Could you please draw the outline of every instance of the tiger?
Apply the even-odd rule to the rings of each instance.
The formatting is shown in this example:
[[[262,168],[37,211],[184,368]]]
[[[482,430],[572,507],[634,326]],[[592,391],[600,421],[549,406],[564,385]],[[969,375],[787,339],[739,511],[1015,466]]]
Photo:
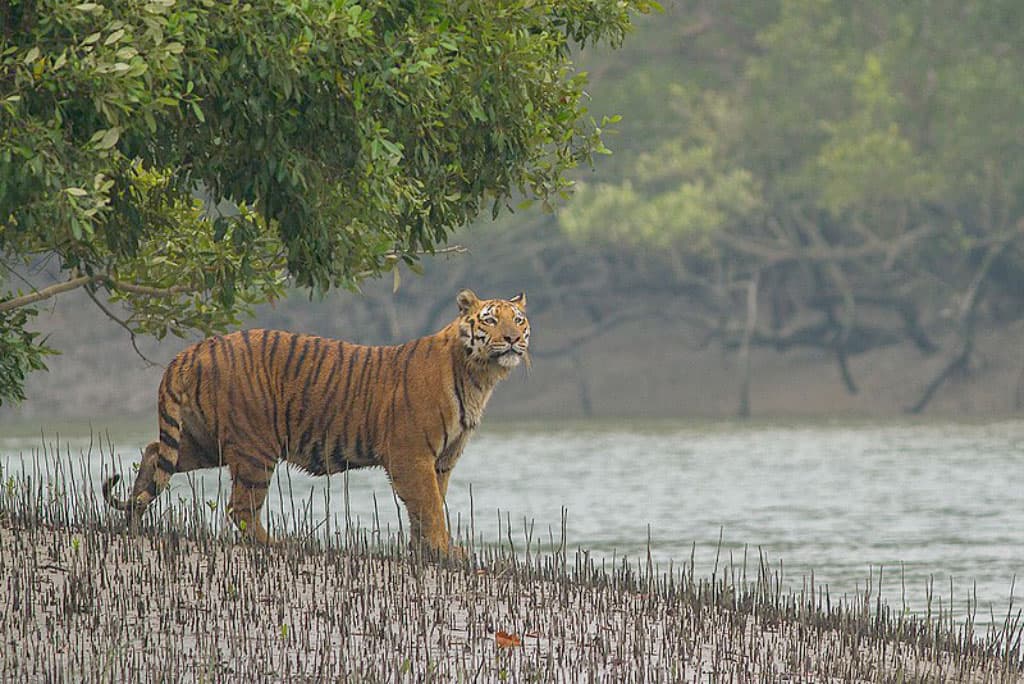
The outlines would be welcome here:
[[[145,448],[129,500],[118,500],[113,492],[121,477],[115,474],[104,481],[101,491],[108,506],[129,514],[129,521],[138,523],[144,510],[167,486],[172,474],[227,465],[231,481],[228,514],[244,537],[263,544],[275,543],[259,519],[276,464],[283,460],[317,476],[376,466],[382,467],[406,509],[412,544],[443,555],[462,552],[451,540],[442,509],[451,473],[480,422],[495,386],[524,360],[529,367],[530,324],[527,318],[525,292],[508,299],[481,299],[469,288],[456,295],[457,317],[440,331],[396,346],[367,346],[329,338],[275,330],[251,329],[208,338],[181,351],[166,367],[158,390],[158,439]]]

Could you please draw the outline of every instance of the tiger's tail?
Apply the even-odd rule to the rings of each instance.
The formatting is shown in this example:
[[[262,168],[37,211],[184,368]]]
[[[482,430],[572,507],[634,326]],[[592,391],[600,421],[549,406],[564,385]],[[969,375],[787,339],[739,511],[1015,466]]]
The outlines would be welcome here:
[[[102,486],[102,495],[107,504],[116,510],[132,514],[136,519],[146,509],[154,497],[156,488],[156,464],[159,454],[159,443],[153,442],[146,446],[133,489],[132,496],[126,500],[118,499],[113,492],[114,487],[120,482],[121,476],[116,474],[105,480]]]
[[[103,481],[102,490],[102,494],[105,501],[109,506],[119,511],[130,513],[137,515],[141,512],[142,508],[135,499],[127,500],[122,500],[115,497],[112,490],[122,478],[118,473]]]

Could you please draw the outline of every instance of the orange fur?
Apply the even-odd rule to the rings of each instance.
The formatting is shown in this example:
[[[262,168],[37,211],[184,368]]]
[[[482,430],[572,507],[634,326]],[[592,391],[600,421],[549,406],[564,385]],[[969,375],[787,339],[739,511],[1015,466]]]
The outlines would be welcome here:
[[[527,353],[529,333],[524,294],[509,300],[480,300],[468,289],[457,296],[459,317],[435,334],[395,346],[365,346],[315,336],[268,330],[249,330],[207,339],[184,350],[168,364],[158,391],[159,440],[148,445],[129,500],[121,502],[111,494],[119,476],[106,480],[102,490],[109,505],[137,516],[163,491],[173,473],[227,465],[231,474],[230,516],[255,541],[272,542],[259,518],[275,465],[283,459],[319,476],[372,465],[384,467],[398,496],[406,504],[413,540],[442,553],[450,548],[442,507],[450,473],[480,420],[493,389]]]

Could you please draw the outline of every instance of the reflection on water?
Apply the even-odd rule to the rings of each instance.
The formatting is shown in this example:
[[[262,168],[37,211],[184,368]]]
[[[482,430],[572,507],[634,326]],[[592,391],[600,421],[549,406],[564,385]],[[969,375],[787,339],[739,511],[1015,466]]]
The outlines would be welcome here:
[[[988,424],[750,426],[737,424],[629,426],[575,425],[571,426],[487,427],[470,444],[451,481],[448,504],[452,522],[466,522],[473,506],[475,535],[490,544],[507,538],[506,520],[511,521],[513,543],[522,547],[525,521],[532,521],[534,540],[560,539],[564,506],[568,547],[589,549],[593,558],[646,557],[650,535],[652,558],[661,565],[689,563],[692,550],[699,575],[710,575],[717,556],[754,567],[761,552],[777,567],[781,563],[792,587],[798,589],[813,568],[816,584],[827,583],[833,594],[853,593],[883,569],[883,597],[894,607],[924,608],[929,584],[948,607],[952,578],[954,606],[961,612],[976,591],[980,622],[988,621],[990,606],[1000,623],[1009,605],[1013,579],[1024,574],[1024,422],[1001,422]],[[327,478],[311,478],[293,469],[279,468],[266,506],[275,519],[306,510],[315,519],[324,518],[328,499]],[[352,520],[397,530],[399,513],[382,470],[352,472],[348,480],[348,508]],[[0,463],[6,473],[20,468],[42,441],[37,437],[0,437]],[[172,479],[172,496],[191,497],[193,488],[213,500],[225,475],[207,471],[194,482],[180,475]],[[125,477],[145,440],[142,433],[122,431],[115,443]],[[336,526],[344,526],[344,477],[333,477],[328,492]],[[88,444],[88,436],[61,434],[62,451],[76,454]],[[98,492],[101,473],[109,473],[112,465],[95,457],[88,465]]]

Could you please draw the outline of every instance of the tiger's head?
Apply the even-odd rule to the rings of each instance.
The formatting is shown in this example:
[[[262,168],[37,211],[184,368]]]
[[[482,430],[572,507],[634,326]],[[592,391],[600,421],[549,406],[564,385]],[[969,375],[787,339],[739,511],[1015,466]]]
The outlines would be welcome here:
[[[528,351],[530,334],[530,326],[525,314],[526,297],[523,292],[510,299],[497,299],[481,300],[470,289],[460,291],[456,299],[460,311],[459,328],[460,337],[469,358],[480,364],[494,364],[506,370],[516,367],[524,358],[529,365]]]

